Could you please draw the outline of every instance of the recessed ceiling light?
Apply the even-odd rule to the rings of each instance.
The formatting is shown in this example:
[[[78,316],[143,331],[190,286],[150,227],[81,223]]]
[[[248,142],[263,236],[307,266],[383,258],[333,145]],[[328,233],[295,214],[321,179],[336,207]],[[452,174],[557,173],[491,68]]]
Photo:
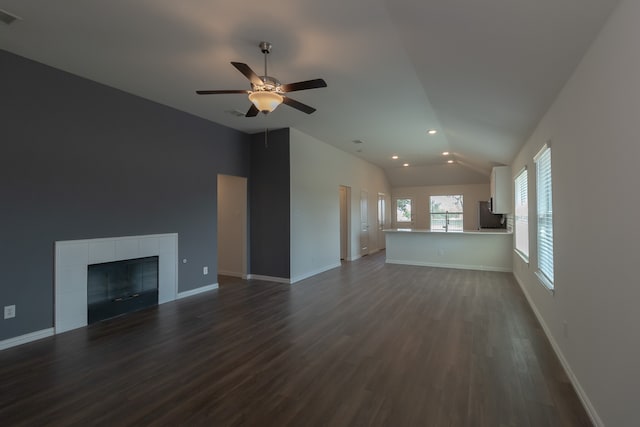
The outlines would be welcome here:
[[[397,155],[393,155],[392,158],[393,159],[395,160],[399,158],[399,156]]]
[[[433,129],[429,129],[431,130],[428,130],[428,134],[433,135],[437,133],[437,130]]]
[[[443,156],[447,156],[451,153],[447,151],[443,152],[442,153]]]
[[[408,167],[409,165],[409,163],[404,163],[403,165],[404,167]]]
[[[449,160],[446,162],[450,164],[454,163],[454,160]]]

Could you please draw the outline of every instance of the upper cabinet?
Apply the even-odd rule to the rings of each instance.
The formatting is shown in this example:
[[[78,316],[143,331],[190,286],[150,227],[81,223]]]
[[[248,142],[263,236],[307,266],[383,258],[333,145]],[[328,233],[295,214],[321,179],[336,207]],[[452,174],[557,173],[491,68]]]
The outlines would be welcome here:
[[[510,166],[500,166],[492,168],[491,179],[491,204],[490,204],[492,213],[497,214],[506,214],[511,212],[511,170]]]

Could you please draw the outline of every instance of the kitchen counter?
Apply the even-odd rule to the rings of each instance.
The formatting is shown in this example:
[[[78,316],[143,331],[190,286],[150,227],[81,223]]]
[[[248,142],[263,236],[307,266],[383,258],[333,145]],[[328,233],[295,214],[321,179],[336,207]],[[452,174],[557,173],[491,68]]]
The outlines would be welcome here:
[[[513,234],[505,229],[485,229],[475,230],[453,231],[437,231],[426,229],[396,228],[398,229],[388,229],[382,230],[386,233],[422,233],[445,234],[499,234],[503,235],[508,234],[508,235]]]
[[[451,231],[435,231],[424,229],[400,229],[384,229],[386,240],[386,262],[388,263],[437,267],[508,272],[512,271],[512,254],[513,250],[512,233],[505,230],[489,229],[485,230]]]

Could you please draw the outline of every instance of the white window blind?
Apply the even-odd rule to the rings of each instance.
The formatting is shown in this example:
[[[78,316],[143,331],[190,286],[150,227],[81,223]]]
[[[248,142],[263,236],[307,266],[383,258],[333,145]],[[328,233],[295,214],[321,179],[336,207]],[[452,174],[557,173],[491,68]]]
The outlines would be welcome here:
[[[528,173],[526,167],[516,176],[514,184],[515,192],[515,222],[514,226],[515,247],[517,252],[528,262],[529,252],[529,239],[528,216]]]
[[[553,289],[554,283],[553,240],[553,224],[552,191],[551,150],[549,146],[545,145],[534,159],[536,166],[537,204],[537,230],[538,274],[541,278],[544,284]]]

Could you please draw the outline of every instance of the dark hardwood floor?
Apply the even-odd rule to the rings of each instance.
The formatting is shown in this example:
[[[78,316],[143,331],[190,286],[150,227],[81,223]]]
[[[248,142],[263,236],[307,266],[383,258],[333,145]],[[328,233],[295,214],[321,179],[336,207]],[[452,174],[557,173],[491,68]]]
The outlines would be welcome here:
[[[589,426],[589,419],[512,275],[501,273],[385,265],[382,252],[292,285],[220,277],[220,289],[0,352],[0,426],[482,426]]]

